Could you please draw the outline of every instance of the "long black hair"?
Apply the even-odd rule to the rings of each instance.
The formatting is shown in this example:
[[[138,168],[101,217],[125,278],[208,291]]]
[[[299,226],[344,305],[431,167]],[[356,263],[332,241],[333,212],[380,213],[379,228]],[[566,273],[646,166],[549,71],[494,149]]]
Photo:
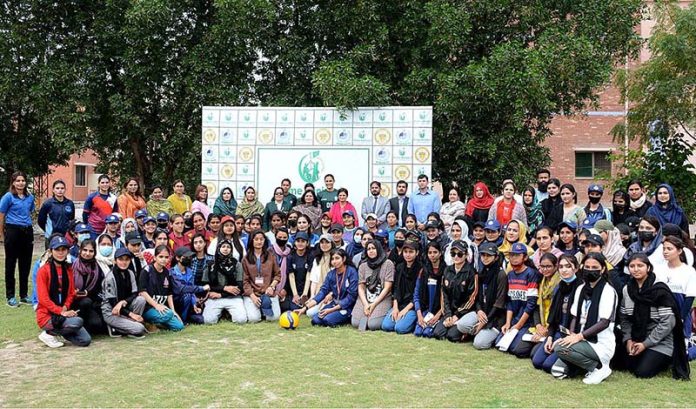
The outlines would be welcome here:
[[[264,239],[264,243],[261,249],[261,259],[262,263],[266,262],[268,258],[268,238],[262,230],[256,230],[249,234],[247,245],[247,253],[245,257],[249,263],[254,264],[256,263],[256,256],[254,251],[253,242],[257,235],[261,235]]]

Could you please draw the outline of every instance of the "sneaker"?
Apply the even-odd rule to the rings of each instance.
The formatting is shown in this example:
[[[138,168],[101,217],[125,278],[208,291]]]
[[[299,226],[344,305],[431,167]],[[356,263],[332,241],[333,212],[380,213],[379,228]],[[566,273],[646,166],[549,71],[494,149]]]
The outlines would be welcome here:
[[[46,331],[43,331],[38,337],[44,344],[51,348],[58,348],[64,346],[64,343],[59,341],[53,336],[49,335]]]
[[[22,304],[30,305],[32,304],[30,300],[26,297],[22,298],[18,301]]]
[[[121,336],[122,335],[110,326],[107,325],[107,331],[109,336],[113,338],[120,338]]]
[[[133,339],[144,339],[146,337],[145,334],[138,335],[132,334],[128,334],[127,337]]]
[[[611,375],[612,371],[608,365],[603,365],[602,368],[595,369],[587,374],[583,380],[583,383],[590,385],[594,384],[598,384]]]
[[[19,307],[19,304],[16,298],[14,297],[12,297],[7,300],[7,305],[12,308],[16,308]]]

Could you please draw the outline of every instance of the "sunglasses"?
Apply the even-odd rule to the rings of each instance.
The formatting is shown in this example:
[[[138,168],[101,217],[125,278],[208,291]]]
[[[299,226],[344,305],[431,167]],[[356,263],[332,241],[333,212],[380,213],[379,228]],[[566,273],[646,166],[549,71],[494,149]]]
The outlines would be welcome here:
[[[451,251],[450,254],[453,257],[464,257],[465,255],[465,253],[458,251]]]

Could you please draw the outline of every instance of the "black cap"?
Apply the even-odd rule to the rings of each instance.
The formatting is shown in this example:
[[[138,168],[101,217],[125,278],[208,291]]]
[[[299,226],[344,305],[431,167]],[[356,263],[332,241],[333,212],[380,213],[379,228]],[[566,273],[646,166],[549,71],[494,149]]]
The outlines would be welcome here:
[[[590,244],[602,246],[604,246],[604,241],[600,235],[596,234],[591,234],[583,241],[583,245]]]
[[[418,243],[414,241],[406,240],[403,245],[402,247],[405,248],[409,248],[415,250],[419,250],[419,245]]]
[[[180,247],[175,250],[175,255],[178,257],[192,257],[195,253],[187,247]]]
[[[484,254],[494,255],[494,256],[498,254],[498,248],[494,243],[488,242],[483,242],[479,247],[479,253]]]
[[[131,231],[131,232],[126,233],[125,238],[126,243],[135,245],[140,244],[142,243],[142,239],[140,235],[135,231]]]
[[[675,236],[681,238],[682,232],[681,228],[677,225],[672,223],[667,223],[662,226],[662,235],[666,237],[667,236]]]
[[[468,248],[467,243],[461,240],[454,240],[451,245],[451,249],[455,249],[459,250],[464,253],[468,253]]]
[[[133,257],[133,255],[127,248],[123,247],[120,248],[116,250],[114,258],[117,259],[123,256],[127,256],[131,258]]]
[[[439,224],[435,221],[430,221],[425,224],[425,228],[426,230],[432,228],[438,229],[439,228]]]
[[[335,231],[341,232],[342,233],[344,229],[342,225],[337,223],[330,226],[329,232],[332,233]]]

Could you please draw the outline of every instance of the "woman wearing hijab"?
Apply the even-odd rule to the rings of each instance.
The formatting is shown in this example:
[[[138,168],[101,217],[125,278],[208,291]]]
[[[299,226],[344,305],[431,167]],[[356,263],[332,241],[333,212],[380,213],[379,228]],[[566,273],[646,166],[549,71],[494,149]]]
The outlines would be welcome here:
[[[203,320],[205,324],[214,324],[218,322],[224,310],[228,312],[233,323],[242,324],[247,323],[247,314],[242,297],[243,289],[243,271],[241,263],[233,255],[234,244],[229,239],[221,239],[218,243],[215,251],[213,263],[205,268],[203,274],[201,282],[204,285],[208,284],[210,288],[203,312]]]
[[[466,204],[465,214],[472,224],[476,222],[484,222],[488,220],[488,214],[490,209],[494,202],[494,198],[491,194],[486,184],[482,182],[477,182],[474,186],[472,196]]]
[[[272,199],[267,203],[264,209],[263,216],[263,230],[268,232],[271,227],[271,217],[274,213],[279,212],[286,214],[291,210],[291,206],[289,201],[285,199],[284,192],[281,187],[276,187],[274,190],[274,195]]]
[[[580,252],[581,250],[576,233],[577,231],[577,224],[570,222],[562,222],[558,227],[557,231],[558,233],[558,240],[556,243],[556,247],[563,252],[563,254],[573,255],[574,256]]]
[[[346,253],[351,261],[354,257],[359,254],[363,251],[362,241],[362,237],[365,232],[364,228],[358,226],[353,233],[352,241],[348,245],[346,249]]]
[[[440,245],[436,242],[431,242],[426,247],[426,260],[416,282],[414,293],[414,306],[417,316],[417,321],[414,333],[415,336],[420,337],[430,338],[434,336],[434,329],[442,317],[443,312],[442,303],[442,286],[443,274],[446,267]]]
[[[102,333],[105,329],[101,311],[102,300],[100,296],[104,274],[97,262],[95,256],[97,246],[95,242],[89,238],[81,242],[78,259],[73,262],[72,267],[74,279],[75,295],[75,304],[76,308],[79,312],[79,316],[83,319],[84,325],[90,334]]]
[[[466,206],[461,202],[459,193],[455,187],[449,190],[448,198],[449,200],[440,207],[439,214],[440,218],[444,224],[445,232],[449,233],[451,227],[456,217],[465,215]]]
[[[358,270],[359,281],[358,286],[358,298],[352,312],[351,322],[353,326],[362,330],[379,330],[391,304],[391,292],[394,280],[395,268],[392,262],[388,260],[381,244],[373,240],[369,240],[366,245],[366,262],[361,264]]]
[[[646,215],[656,217],[662,227],[663,226],[668,223],[676,224],[684,231],[688,233],[689,231],[689,223],[683,210],[677,203],[673,189],[669,184],[663,183],[658,186],[655,196],[656,199],[654,204],[647,210]]]
[[[397,265],[395,269],[394,283],[391,300],[392,305],[385,317],[382,324],[382,330],[389,332],[395,331],[398,334],[408,334],[414,331],[417,319],[417,315],[414,309],[413,297],[417,278],[421,272],[422,268],[418,254],[418,244],[413,242],[408,241],[403,245],[402,255],[404,258],[404,262]]]
[[[679,308],[667,284],[657,281],[648,257],[641,253],[636,253],[629,258],[628,265],[631,277],[624,288],[620,311],[620,319],[623,342],[629,357],[629,369],[637,378],[652,378],[673,364],[672,374],[674,379],[689,380],[690,370],[687,357]]]
[[[264,207],[257,199],[256,194],[256,190],[252,186],[248,186],[244,191],[244,199],[239,203],[235,214],[243,217],[247,219],[254,214],[263,214]]]
[[[522,196],[523,203],[527,216],[530,239],[535,237],[537,229],[543,225],[544,221],[544,215],[541,207],[541,203],[537,201],[536,191],[533,187],[529,186],[524,189]]]
[[[306,190],[298,200],[298,205],[292,209],[310,218],[312,229],[320,229],[320,220],[322,213],[321,207],[319,206],[319,202],[315,193],[314,190]]]
[[[464,332],[459,331],[459,327],[469,328],[475,326],[479,319],[475,310],[479,285],[478,276],[472,264],[466,261],[469,250],[469,245],[461,240],[453,241],[450,252],[454,263],[446,267],[442,279],[442,301],[443,311],[442,320],[438,322],[433,331],[434,337],[438,339],[446,339],[452,342],[461,342]]]
[[[497,220],[502,226],[513,220],[520,220],[527,224],[527,216],[523,204],[517,201],[515,197],[516,191],[516,185],[510,180],[505,180],[503,183],[503,194],[502,198],[493,204],[489,211],[488,220]]]
[[[238,205],[231,188],[226,187],[221,190],[220,194],[216,200],[214,204],[213,212],[221,216],[234,216]]]
[[[627,249],[623,246],[620,232],[611,221],[605,220],[600,220],[595,224],[594,228],[602,238],[605,244],[602,251],[608,262],[614,267],[618,267],[623,260]]]
[[[451,255],[451,248],[454,241],[460,240],[466,243],[467,247],[467,262],[476,264],[478,261],[478,248],[473,244],[469,238],[469,229],[467,224],[464,220],[458,219],[453,222],[449,235],[450,241],[444,248],[444,260],[446,265],[452,265],[454,261]]]
[[[571,317],[571,313],[570,309],[576,289],[583,282],[576,276],[579,269],[579,263],[576,257],[571,255],[563,255],[559,257],[558,266],[558,275],[560,279],[558,286],[553,293],[550,305],[548,309],[548,316],[546,322],[546,339],[541,343],[536,345],[531,353],[533,366],[537,369],[541,369],[548,373],[551,373],[551,368],[558,358],[557,354],[553,350],[554,343],[564,335],[561,331],[566,331],[570,325]]]
[[[560,357],[552,367],[552,373],[555,377],[560,379],[580,373],[585,371],[586,375],[583,380],[584,384],[599,384],[612,373],[609,364],[615,352],[616,342],[614,331],[614,323],[617,309],[618,299],[616,292],[607,280],[606,261],[602,253],[589,253],[582,262],[582,274],[584,283],[577,288],[571,308],[572,319],[569,330],[570,334],[554,342],[554,352]]]
[[[663,237],[658,219],[652,216],[645,215],[640,221],[638,225],[638,240],[631,244],[624,255],[624,261],[627,262],[630,257],[636,253],[645,253],[650,259],[653,265],[659,264],[659,260],[663,257]],[[626,262],[624,265],[624,273],[629,274]]]
[[[630,197],[625,191],[619,190],[613,193],[612,206],[612,216],[611,220],[614,225],[625,223],[628,218],[637,216],[634,210],[630,206]]]
[[[135,178],[132,177],[127,179],[123,186],[123,190],[121,194],[117,199],[118,203],[118,210],[124,218],[135,218],[135,212],[142,209],[145,209],[147,205],[143,197],[139,181]]]
[[[499,246],[498,250],[503,256],[503,265],[506,271],[510,271],[510,267],[509,258],[512,247],[515,243],[520,243],[524,244],[528,251],[528,256],[532,257],[533,251],[531,248],[526,247],[527,242],[526,238],[527,226],[521,221],[517,220],[513,220],[508,223],[504,230],[503,243]]]
[[[114,257],[115,249],[114,245],[113,240],[108,234],[104,233],[98,237],[96,241],[97,245],[95,258],[98,264],[102,271],[106,272],[111,271],[114,264]],[[137,274],[140,272],[134,272]]]

